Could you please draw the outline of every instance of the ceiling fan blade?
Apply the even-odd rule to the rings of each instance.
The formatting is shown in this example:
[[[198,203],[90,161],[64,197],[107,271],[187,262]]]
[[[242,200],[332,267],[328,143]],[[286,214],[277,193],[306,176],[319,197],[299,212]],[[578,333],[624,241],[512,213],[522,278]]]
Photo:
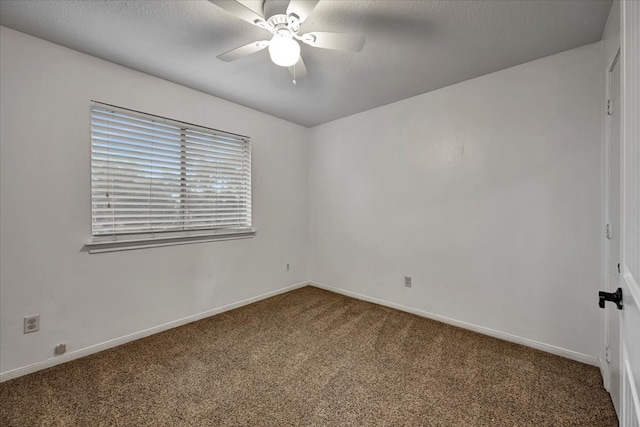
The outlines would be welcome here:
[[[343,51],[356,52],[361,51],[365,44],[366,36],[360,35],[326,32],[310,32],[312,33],[303,34],[300,38],[301,41],[311,46],[316,47]]]
[[[250,9],[238,2],[234,0],[208,0],[212,3],[232,14],[254,25],[267,29],[268,26],[264,18]]]
[[[308,17],[319,1],[320,0],[290,0],[290,2],[286,12],[287,16],[293,13],[298,16],[300,23],[304,22]]]
[[[298,62],[293,66],[288,67],[290,73],[293,79],[295,85],[296,80],[302,78],[304,79],[307,75],[307,70],[303,60],[301,56]]]
[[[227,52],[221,54],[216,57],[219,59],[228,62],[250,55],[259,51],[265,48],[269,45],[269,41],[265,40],[250,43],[246,45],[233,49]]]

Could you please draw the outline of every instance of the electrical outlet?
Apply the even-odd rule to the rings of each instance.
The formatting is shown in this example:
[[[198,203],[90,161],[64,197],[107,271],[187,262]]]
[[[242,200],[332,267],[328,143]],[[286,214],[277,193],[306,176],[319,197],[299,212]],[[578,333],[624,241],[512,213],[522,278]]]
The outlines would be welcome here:
[[[286,263],[286,271],[290,271],[290,263]]]
[[[65,353],[66,351],[66,343],[62,343],[55,346],[54,350],[54,354],[56,355],[60,355]]]
[[[404,286],[409,288],[412,287],[412,277],[408,276],[405,276],[404,279]]]
[[[23,333],[25,334],[39,331],[40,320],[40,316],[39,315],[35,315],[33,316],[29,316],[24,318],[23,328]]]

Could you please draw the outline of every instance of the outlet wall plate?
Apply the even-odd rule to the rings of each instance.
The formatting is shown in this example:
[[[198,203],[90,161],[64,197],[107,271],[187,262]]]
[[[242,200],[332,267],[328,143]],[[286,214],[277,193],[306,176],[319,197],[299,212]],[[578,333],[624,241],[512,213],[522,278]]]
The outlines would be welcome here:
[[[412,277],[408,276],[405,276],[404,279],[404,286],[409,288],[412,287]]]
[[[23,329],[23,333],[25,334],[39,331],[40,317],[39,315],[34,315],[32,316],[24,317]]]

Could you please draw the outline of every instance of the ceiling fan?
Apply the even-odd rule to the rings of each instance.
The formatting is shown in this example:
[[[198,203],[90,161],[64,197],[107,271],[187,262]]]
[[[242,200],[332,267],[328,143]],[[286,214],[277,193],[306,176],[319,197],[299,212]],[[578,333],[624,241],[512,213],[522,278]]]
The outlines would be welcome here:
[[[272,35],[271,39],[252,42],[216,56],[221,60],[230,62],[268,48],[271,59],[275,64],[284,67],[288,67],[293,79],[293,83],[296,84],[296,77],[304,77],[307,73],[305,65],[300,55],[300,42],[314,47],[352,52],[360,52],[365,44],[365,36],[359,35],[328,32],[314,32],[299,34],[302,23],[306,20],[320,0],[265,0],[263,4],[264,17],[235,0],[208,0],[230,13],[252,24],[269,31]]]

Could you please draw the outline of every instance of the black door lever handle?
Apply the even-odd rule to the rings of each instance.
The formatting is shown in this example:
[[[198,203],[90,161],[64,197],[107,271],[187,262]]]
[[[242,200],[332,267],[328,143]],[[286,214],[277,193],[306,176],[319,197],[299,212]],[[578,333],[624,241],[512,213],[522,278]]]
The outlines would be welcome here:
[[[599,291],[599,307],[604,309],[605,305],[605,301],[609,301],[614,302],[619,310],[622,310],[622,302],[623,298],[622,293],[622,289],[618,288],[615,292],[611,293],[602,291]]]

